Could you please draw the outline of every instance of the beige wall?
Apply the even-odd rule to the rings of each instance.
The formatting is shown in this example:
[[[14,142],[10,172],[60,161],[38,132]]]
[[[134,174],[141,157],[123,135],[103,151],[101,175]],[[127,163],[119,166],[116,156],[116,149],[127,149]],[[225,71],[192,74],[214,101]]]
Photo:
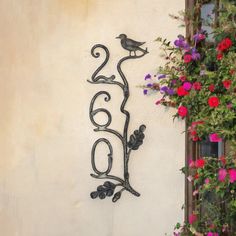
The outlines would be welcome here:
[[[179,171],[184,162],[184,135],[180,135],[184,128],[183,122],[172,122],[173,111],[155,106],[156,96],[146,98],[136,86],[143,83],[143,77],[146,72],[153,72],[161,63],[158,46],[153,40],[159,35],[173,40],[179,32],[178,24],[168,17],[168,13],[175,13],[184,8],[184,0],[65,0],[0,0],[0,112],[0,236],[160,236],[171,233],[174,224],[182,219],[183,213],[180,209],[184,199],[184,180]],[[115,37],[121,33],[125,33],[138,40],[147,42],[150,53],[142,59],[126,63],[124,68],[130,83],[131,97],[126,105],[131,114],[130,132],[143,123],[147,125],[146,138],[143,146],[132,157],[130,165],[131,183],[142,194],[139,199],[125,192],[120,200],[115,205],[109,198],[103,201],[90,199],[89,194],[101,181],[91,178],[90,152],[92,144],[102,134],[95,134],[88,118],[88,108],[91,97],[102,87],[86,83],[99,62],[90,55],[90,47],[96,43],[105,43],[110,49],[112,54],[110,63],[104,73],[111,74],[115,69],[115,62],[126,54]],[[119,88],[107,87],[102,89],[108,88],[114,98],[111,102],[111,106],[114,118],[114,127],[122,128],[122,116],[116,108],[121,103],[121,94]],[[119,143],[115,138],[110,137],[115,147],[115,172],[119,174],[122,170],[122,163],[118,161],[121,153]],[[106,159],[98,158],[97,165],[102,167]]]

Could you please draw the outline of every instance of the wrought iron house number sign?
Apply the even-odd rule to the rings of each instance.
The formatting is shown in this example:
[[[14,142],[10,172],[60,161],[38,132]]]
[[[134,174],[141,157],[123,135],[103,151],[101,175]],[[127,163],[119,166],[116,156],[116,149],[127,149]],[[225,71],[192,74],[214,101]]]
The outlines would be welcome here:
[[[94,131],[97,132],[101,131],[110,133],[116,136],[121,141],[123,149],[123,161],[124,171],[123,178],[116,176],[110,174],[113,162],[113,149],[109,140],[105,138],[100,138],[93,144],[91,152],[91,160],[92,168],[94,172],[91,176],[98,179],[102,179],[106,180],[103,184],[98,186],[96,191],[93,191],[90,195],[92,199],[98,198],[102,199],[113,196],[112,201],[115,202],[120,199],[123,191],[125,190],[138,197],[140,193],[133,189],[130,183],[128,166],[131,152],[138,149],[140,145],[142,145],[144,137],[145,125],[141,125],[128,139],[128,130],[130,119],[130,113],[125,108],[126,103],[130,95],[128,82],[121,68],[122,64],[126,61],[132,59],[137,59],[142,57],[148,53],[147,49],[139,47],[146,42],[138,42],[128,38],[125,34],[121,34],[116,38],[120,39],[121,45],[125,50],[129,51],[129,55],[120,59],[117,65],[117,70],[121,78],[121,82],[115,80],[115,74],[109,77],[99,74],[99,73],[106,65],[109,60],[110,54],[108,48],[101,44],[94,45],[91,50],[91,55],[95,58],[100,58],[100,51],[105,52],[105,58],[103,62],[96,70],[88,82],[92,84],[106,84],[119,86],[123,92],[124,98],[120,107],[120,111],[124,114],[125,118],[123,133],[113,130],[110,126],[112,119],[111,113],[106,108],[94,108],[94,105],[98,97],[103,96],[105,102],[109,102],[112,96],[106,91],[98,91],[93,97],[90,104],[89,113],[90,120],[95,127]],[[97,145],[103,142],[109,148],[108,161],[108,168],[104,171],[99,171],[96,166],[95,161],[95,156]],[[103,113],[107,116],[107,120],[105,124],[100,124],[95,120],[95,116],[99,113]]]

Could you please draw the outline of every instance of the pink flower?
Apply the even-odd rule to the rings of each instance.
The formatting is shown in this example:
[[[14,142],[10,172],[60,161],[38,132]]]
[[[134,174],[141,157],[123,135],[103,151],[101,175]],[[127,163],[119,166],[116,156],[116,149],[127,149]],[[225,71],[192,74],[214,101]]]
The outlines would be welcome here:
[[[226,224],[224,224],[222,228],[222,232],[227,232],[228,228],[228,225]]]
[[[185,54],[184,57],[184,62],[186,63],[190,63],[192,60],[192,56],[189,54]]]
[[[209,135],[210,142],[221,142],[222,140],[223,139],[219,137],[217,133],[213,133]]]
[[[189,166],[190,168],[194,168],[195,166],[195,162],[192,160],[189,161]]]
[[[200,191],[197,190],[193,191],[193,196],[196,196],[199,192]]]
[[[165,101],[166,100],[162,98],[162,99],[157,100],[155,104],[158,105]]]
[[[189,180],[187,181],[192,182],[194,178],[193,179],[193,175],[192,177],[191,175],[186,178]]]
[[[191,214],[189,217],[189,224],[192,224],[197,221],[197,216],[195,214]]]
[[[229,171],[230,183],[234,183],[236,180],[236,169],[230,169]]]
[[[218,175],[218,179],[220,182],[224,182],[225,179],[227,175],[227,171],[225,169],[221,168],[220,170],[219,168]]]
[[[173,236],[180,236],[180,232],[175,232],[174,231]]]
[[[206,183],[204,184],[209,184],[210,183],[210,179],[208,178],[206,178],[204,182]]]
[[[199,34],[198,39],[201,40],[205,39],[207,37],[203,34]]]
[[[226,105],[228,109],[231,109],[233,107],[232,103],[229,103]]]

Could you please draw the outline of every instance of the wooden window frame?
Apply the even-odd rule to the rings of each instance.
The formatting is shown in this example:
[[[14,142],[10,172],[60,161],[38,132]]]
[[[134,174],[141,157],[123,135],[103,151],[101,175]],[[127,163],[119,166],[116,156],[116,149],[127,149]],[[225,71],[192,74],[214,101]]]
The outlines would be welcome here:
[[[194,142],[190,140],[190,138],[188,134],[188,131],[187,133],[186,131],[185,140],[185,166],[189,165],[190,158],[194,161],[195,161],[199,158],[200,154],[200,146],[198,142]],[[185,184],[185,221],[188,222],[189,216],[195,209],[194,199],[193,194],[193,183],[187,180],[188,173],[186,173]],[[192,11],[193,16],[196,20],[201,14],[201,7],[196,7],[197,1],[198,0],[185,0],[185,10],[188,11]],[[201,25],[198,25],[197,27],[193,25],[191,21],[189,21],[186,25],[186,40],[190,42],[197,29],[201,27]],[[219,0],[215,0],[216,7],[220,6],[219,5]],[[215,21],[217,25],[217,18],[218,16],[216,12],[215,18],[216,16]],[[185,130],[187,131],[188,127],[187,128],[187,123],[185,126]],[[225,149],[227,145],[224,144],[224,151]]]

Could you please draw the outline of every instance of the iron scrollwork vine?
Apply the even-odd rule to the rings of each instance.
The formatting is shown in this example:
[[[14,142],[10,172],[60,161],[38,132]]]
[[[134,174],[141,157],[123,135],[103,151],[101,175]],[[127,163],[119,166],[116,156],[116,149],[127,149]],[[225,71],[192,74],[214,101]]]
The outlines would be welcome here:
[[[106,180],[103,184],[98,186],[96,191],[93,191],[90,195],[92,199],[98,198],[102,199],[113,196],[112,201],[115,202],[120,199],[123,191],[125,190],[138,197],[140,194],[131,186],[129,178],[129,171],[128,167],[130,156],[132,150],[137,150],[142,143],[145,136],[144,133],[146,126],[142,125],[132,134],[128,141],[128,130],[130,119],[130,113],[124,108],[130,95],[128,82],[121,68],[122,63],[130,59],[135,59],[143,57],[148,52],[140,47],[143,43],[128,39],[126,35],[122,34],[117,38],[121,39],[121,44],[123,48],[129,51],[129,56],[126,56],[120,59],[117,65],[117,70],[121,78],[121,82],[115,80],[115,75],[108,76],[100,75],[99,73],[106,65],[109,60],[110,54],[108,48],[101,44],[94,45],[91,50],[91,55],[95,58],[99,58],[101,55],[99,51],[103,51],[105,54],[105,58],[103,62],[96,70],[88,82],[94,84],[105,84],[118,85],[123,91],[124,98],[120,107],[120,111],[125,115],[125,121],[123,133],[117,131],[110,128],[109,127],[112,121],[111,113],[106,108],[94,108],[94,105],[98,97],[104,96],[104,102],[109,102],[111,99],[111,95],[106,91],[98,91],[93,97],[90,104],[89,112],[89,116],[92,123],[95,127],[94,132],[102,131],[114,134],[122,143],[123,150],[124,172],[123,178],[116,176],[110,174],[113,162],[113,149],[109,140],[105,138],[100,138],[93,143],[91,154],[91,160],[92,168],[94,172],[91,176],[98,179],[102,179]],[[102,143],[106,144],[110,152],[107,154],[108,160],[108,165],[105,171],[98,170],[95,163],[95,155],[97,146]],[[107,117],[106,121],[102,124],[94,120],[94,117],[99,113],[104,113]],[[136,51],[140,51],[139,55],[136,54]],[[115,190],[119,187],[119,191]],[[133,51],[133,55],[131,55]]]

